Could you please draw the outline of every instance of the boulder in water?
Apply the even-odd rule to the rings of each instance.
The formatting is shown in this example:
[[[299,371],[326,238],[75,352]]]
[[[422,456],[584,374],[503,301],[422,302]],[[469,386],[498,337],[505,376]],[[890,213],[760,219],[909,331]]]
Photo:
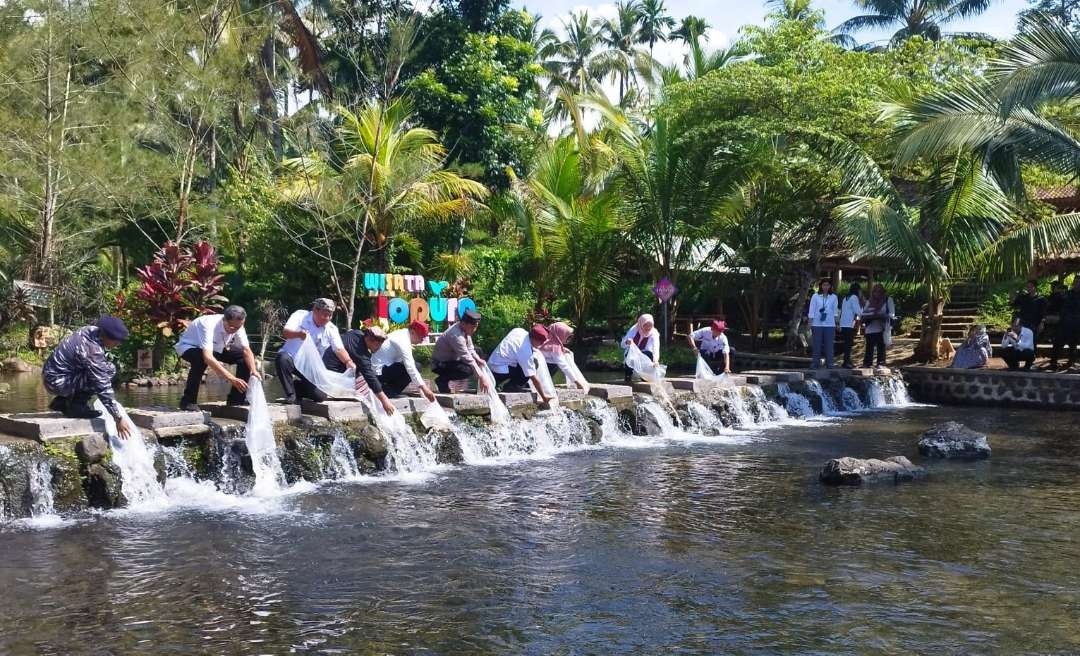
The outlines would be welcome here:
[[[462,464],[464,461],[464,455],[458,436],[451,430],[435,430],[428,435],[428,439],[434,440],[436,445],[436,461],[442,464]]]
[[[992,451],[985,435],[972,430],[957,422],[950,421],[932,427],[923,434],[918,443],[918,449],[921,455],[927,457],[942,458],[975,459],[988,458]]]
[[[368,425],[355,437],[354,450],[358,457],[362,457],[377,463],[383,463],[388,454],[388,446],[386,440],[378,429],[372,425]]]
[[[84,484],[88,502],[91,507],[110,509],[120,507],[126,503],[122,493],[122,476],[118,466],[110,462],[89,465],[86,469],[86,476]]]
[[[88,465],[100,463],[106,456],[108,452],[108,443],[104,437],[99,433],[94,433],[82,437],[75,445],[75,452],[80,461]]]
[[[33,367],[20,358],[16,357],[10,357],[0,362],[0,371],[7,373],[28,373],[32,371]]]
[[[586,438],[586,442],[589,444],[598,444],[602,441],[603,435],[603,428],[601,422],[592,417],[584,417],[585,422],[589,430],[589,434]]]
[[[904,456],[895,456],[884,460],[844,457],[828,461],[819,476],[821,482],[832,485],[859,485],[877,483],[895,483],[914,480],[925,476],[925,469],[915,466]]]
[[[637,405],[635,411],[635,420],[633,424],[633,432],[635,435],[648,436],[658,436],[663,434],[663,429],[656,417],[642,405]]]

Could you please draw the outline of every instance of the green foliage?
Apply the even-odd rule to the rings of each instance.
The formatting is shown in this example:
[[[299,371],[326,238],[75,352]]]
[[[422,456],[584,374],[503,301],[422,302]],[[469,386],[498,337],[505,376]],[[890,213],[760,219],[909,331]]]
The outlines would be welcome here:
[[[498,294],[485,300],[482,306],[478,305],[483,318],[475,339],[477,344],[489,354],[512,328],[528,326],[528,318],[532,309],[532,304],[529,298],[504,294]]]

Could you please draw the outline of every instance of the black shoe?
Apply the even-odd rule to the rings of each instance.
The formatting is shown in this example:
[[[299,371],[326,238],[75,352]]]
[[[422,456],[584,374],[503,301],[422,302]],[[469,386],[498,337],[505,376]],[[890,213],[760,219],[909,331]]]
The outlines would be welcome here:
[[[284,404],[291,405],[298,405],[299,403],[297,397],[293,396],[285,396],[283,402]]]
[[[180,403],[180,410],[184,411],[199,412],[202,410],[196,403],[190,402]]]
[[[50,410],[62,413],[66,411],[67,407],[67,399],[63,397],[55,397],[50,403],[48,407]]]
[[[64,416],[69,418],[92,419],[100,417],[101,413],[83,404],[73,403],[69,402],[63,412]]]
[[[235,399],[229,398],[225,401],[227,406],[247,406],[248,402],[244,399]]]

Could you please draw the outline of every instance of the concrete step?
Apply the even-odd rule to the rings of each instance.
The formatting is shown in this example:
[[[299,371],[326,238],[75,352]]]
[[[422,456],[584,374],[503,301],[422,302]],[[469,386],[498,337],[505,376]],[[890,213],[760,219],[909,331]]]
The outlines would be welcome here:
[[[249,406],[229,406],[222,402],[201,403],[200,407],[205,411],[209,411],[212,417],[247,422],[249,411]],[[282,423],[299,420],[301,416],[301,406],[296,404],[286,404],[274,402],[267,405],[270,418],[273,423]]]
[[[165,406],[151,406],[129,409],[128,414],[134,424],[141,428],[154,430],[173,427],[205,424],[209,413],[202,411],[185,411]]]
[[[452,410],[458,414],[464,416],[483,416],[490,415],[490,409],[487,396],[467,393],[461,394],[441,394],[436,394],[437,401],[444,407]]]
[[[40,441],[105,432],[105,422],[102,418],[90,419],[75,419],[64,417],[60,412],[41,412],[37,413],[21,413],[0,415],[0,432]]]
[[[350,401],[344,400],[330,400],[319,402],[304,399],[300,406],[302,414],[324,418],[330,421],[340,422],[349,421],[361,421],[366,422],[368,418],[367,410],[361,402],[354,400]],[[405,398],[406,403],[404,408],[398,408],[411,413],[411,406]]]
[[[766,375],[770,376],[778,383],[791,383],[802,382],[805,378],[805,374],[800,371],[780,371],[758,370],[745,371],[740,373],[747,376],[754,375]]]
[[[589,395],[597,397],[608,401],[612,401],[618,399],[632,399],[633,393],[632,387],[625,385],[601,384],[590,384]]]

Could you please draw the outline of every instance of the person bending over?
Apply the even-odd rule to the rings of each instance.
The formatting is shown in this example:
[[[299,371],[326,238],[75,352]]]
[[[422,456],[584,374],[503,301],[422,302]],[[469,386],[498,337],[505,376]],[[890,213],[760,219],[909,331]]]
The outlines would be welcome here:
[[[539,348],[544,356],[550,375],[554,377],[556,370],[562,370],[567,382],[573,381],[580,389],[585,389],[583,383],[575,378],[575,373],[570,364],[570,358],[574,354],[566,347],[573,337],[574,329],[564,322],[554,322],[548,328],[548,341]]]
[[[700,355],[710,367],[714,374],[719,374],[731,371],[730,362],[730,347],[725,333],[726,329],[726,321],[714,320],[710,325],[694,331],[686,336],[691,349]]]
[[[116,374],[116,366],[106,358],[106,351],[115,348],[128,337],[128,330],[121,319],[104,314],[96,324],[80,328],[60,342],[44,364],[42,371],[42,378],[45,389],[56,397],[49,404],[50,410],[59,411],[66,417],[92,419],[100,416],[100,412],[92,409],[88,405],[90,398],[96,395],[115,421],[120,437],[125,439],[131,434],[131,426],[123,416],[112,386],[112,381]]]
[[[276,358],[275,365],[285,396],[286,403],[295,404],[302,398],[308,398],[321,403],[328,397],[303,376],[296,368],[294,360],[305,340],[310,338],[313,342],[320,358],[328,350],[332,350],[348,368],[356,368],[354,364],[344,348],[338,329],[331,321],[335,306],[332,300],[324,298],[314,300],[311,310],[298,310],[291,315],[282,330],[282,335],[285,341]]]
[[[502,391],[509,393],[529,392],[528,381],[532,382],[543,404],[551,402],[551,397],[547,395],[537,374],[536,363],[533,357],[534,351],[544,345],[549,337],[548,331],[541,324],[535,324],[529,331],[519,328],[512,329],[503,339],[490,357],[489,364],[497,386],[502,385]]]
[[[432,370],[436,375],[435,384],[440,393],[449,393],[449,382],[453,380],[467,380],[475,375],[478,380],[478,388],[485,394],[488,390],[488,385],[481,373],[482,368],[488,364],[477,354],[472,339],[478,329],[481,317],[479,313],[473,310],[467,310],[461,318],[438,338],[432,351]]]
[[[327,369],[341,374],[355,367],[356,379],[356,390],[364,396],[369,389],[379,401],[387,414],[392,415],[395,409],[383,389],[381,382],[375,373],[372,364],[372,354],[382,347],[387,337],[385,332],[377,326],[372,326],[362,330],[353,329],[346,332],[342,339],[344,349],[349,359],[347,363],[331,349],[327,349],[322,356],[323,362]]]
[[[421,375],[416,364],[413,352],[413,346],[425,342],[430,330],[425,322],[413,321],[408,327],[393,331],[389,334],[382,347],[372,355],[371,362],[386,394],[391,398],[397,398],[410,383],[414,384],[429,402],[435,402],[435,397],[429,386]]]
[[[654,366],[659,363],[660,345],[659,332],[655,327],[655,321],[651,314],[646,313],[639,316],[635,325],[631,327],[622,340],[622,344],[624,351],[624,361],[630,345],[634,344],[651,361]],[[624,365],[624,382],[630,382],[634,372],[630,367]]]
[[[256,369],[255,359],[244,328],[247,313],[241,306],[231,305],[226,307],[223,314],[203,315],[191,321],[175,347],[177,354],[191,365],[180,404],[181,410],[198,411],[197,399],[204,373],[208,367],[230,383],[231,387],[226,400],[227,405],[233,406],[246,404],[244,395],[247,390],[247,381]],[[225,365],[236,365],[236,376],[230,373]]]

